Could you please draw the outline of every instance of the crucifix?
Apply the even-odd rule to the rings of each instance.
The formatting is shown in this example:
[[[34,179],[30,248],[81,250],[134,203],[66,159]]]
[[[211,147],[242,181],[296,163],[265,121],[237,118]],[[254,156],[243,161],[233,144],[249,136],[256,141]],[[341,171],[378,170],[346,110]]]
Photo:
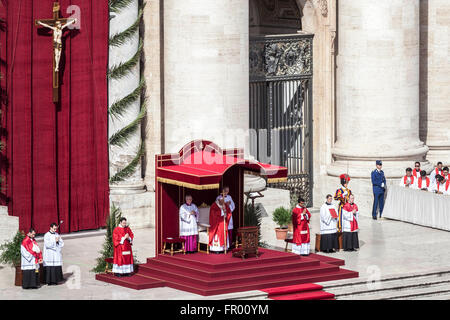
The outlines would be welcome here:
[[[51,29],[53,32],[53,50],[54,48],[53,57],[53,103],[59,102],[59,67],[62,49],[62,41],[63,29],[77,21],[76,19],[61,18],[59,17],[60,5],[58,2],[53,2],[53,19],[41,19],[35,20],[35,26],[42,26]]]

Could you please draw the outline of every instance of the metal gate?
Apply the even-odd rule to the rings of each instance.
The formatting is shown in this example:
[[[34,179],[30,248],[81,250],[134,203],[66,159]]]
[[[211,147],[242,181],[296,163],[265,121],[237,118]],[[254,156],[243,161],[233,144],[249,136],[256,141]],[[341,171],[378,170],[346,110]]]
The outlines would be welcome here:
[[[312,95],[313,55],[312,50],[313,34],[297,34],[277,36],[259,36],[250,38],[250,139],[250,152],[256,159],[277,165],[286,166],[288,170],[288,182],[272,184],[269,186],[291,190],[291,199],[296,201],[299,194],[306,199],[308,206],[312,205]]]

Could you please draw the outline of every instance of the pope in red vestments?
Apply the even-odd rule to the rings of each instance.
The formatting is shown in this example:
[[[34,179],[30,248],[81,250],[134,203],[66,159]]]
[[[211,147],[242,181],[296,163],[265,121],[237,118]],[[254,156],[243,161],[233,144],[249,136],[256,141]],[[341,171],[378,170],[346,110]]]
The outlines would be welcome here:
[[[305,255],[309,255],[310,251],[310,236],[309,223],[311,216],[310,212],[306,208],[304,199],[300,198],[299,200],[299,204],[293,209],[292,213],[293,235],[293,241],[292,252],[298,254]]]
[[[232,213],[227,203],[225,203],[223,197],[219,196],[215,202],[211,205],[210,210],[209,225],[210,223],[209,236],[209,241],[210,251],[219,252],[225,250],[225,236],[227,236],[226,243],[226,248],[229,248],[229,244],[230,240],[227,235],[228,226]]]
[[[120,218],[119,226],[114,229],[113,234],[114,256],[113,268],[112,270],[114,274],[118,276],[123,275],[130,275],[133,271],[133,263],[132,242],[134,238],[133,232],[131,230],[127,225],[127,220],[124,218]]]

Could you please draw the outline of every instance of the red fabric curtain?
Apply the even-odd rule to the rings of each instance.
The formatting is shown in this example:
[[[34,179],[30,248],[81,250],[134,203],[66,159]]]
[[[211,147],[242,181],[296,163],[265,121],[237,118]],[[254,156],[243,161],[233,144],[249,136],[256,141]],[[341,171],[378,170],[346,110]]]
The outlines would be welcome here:
[[[67,6],[75,5],[79,7],[81,26],[79,30],[65,29],[60,67],[60,101],[57,105],[52,102],[52,72],[53,44],[52,33],[34,25],[35,19],[52,19],[53,0],[2,0],[3,5],[2,12],[6,20],[6,30],[2,31],[2,52],[6,67],[6,77],[2,83],[7,90],[8,102],[3,114],[6,128],[7,158],[6,168],[7,184],[3,201],[9,205],[9,215],[20,216],[20,229],[26,229],[32,226],[40,233],[47,231],[51,222],[64,221],[59,231],[66,232],[98,228],[104,224],[109,208],[108,159],[107,128],[108,124],[107,107],[107,80],[109,20],[107,0],[60,0],[60,17],[69,17]]]

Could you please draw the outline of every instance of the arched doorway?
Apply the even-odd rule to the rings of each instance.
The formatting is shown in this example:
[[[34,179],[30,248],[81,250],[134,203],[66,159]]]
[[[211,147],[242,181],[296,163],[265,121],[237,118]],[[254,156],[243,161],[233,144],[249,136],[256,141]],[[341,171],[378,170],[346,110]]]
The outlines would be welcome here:
[[[308,205],[312,205],[312,117],[313,35],[301,31],[301,21],[302,13],[295,0],[250,0],[250,11],[249,23],[250,45],[249,49],[250,69],[249,83],[250,87],[250,153],[259,160],[287,167],[288,171],[288,182],[276,184],[270,186],[291,190],[291,198],[300,195],[306,198]]]

